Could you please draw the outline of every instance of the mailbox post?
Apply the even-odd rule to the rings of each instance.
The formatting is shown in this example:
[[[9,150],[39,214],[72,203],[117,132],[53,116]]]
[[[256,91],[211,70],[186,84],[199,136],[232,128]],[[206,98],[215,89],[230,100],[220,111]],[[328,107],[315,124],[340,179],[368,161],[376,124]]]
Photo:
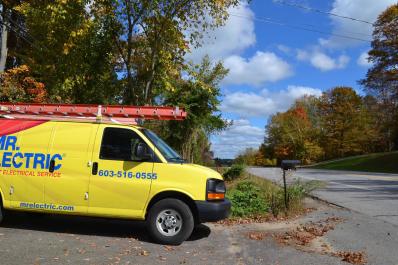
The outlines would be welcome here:
[[[288,201],[287,187],[286,178],[286,171],[296,169],[296,166],[301,164],[301,161],[297,160],[282,160],[281,165],[281,167],[283,171],[283,180],[284,190],[284,194],[285,210],[288,210],[289,206]]]

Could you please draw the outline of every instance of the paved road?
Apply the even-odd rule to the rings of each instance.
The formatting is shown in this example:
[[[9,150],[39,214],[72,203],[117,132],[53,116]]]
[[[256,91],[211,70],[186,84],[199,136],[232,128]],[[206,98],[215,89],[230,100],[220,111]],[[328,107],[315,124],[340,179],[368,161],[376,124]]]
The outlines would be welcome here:
[[[310,169],[298,169],[290,178],[290,180],[297,178],[304,180],[319,180],[327,183],[326,187],[313,192],[314,195],[329,202],[337,204],[358,212],[371,216],[390,223],[394,225],[398,225],[398,175],[394,174],[387,174],[341,171],[320,170]],[[282,173],[280,169],[274,168],[249,168],[248,171],[252,174],[279,182],[282,178]]]

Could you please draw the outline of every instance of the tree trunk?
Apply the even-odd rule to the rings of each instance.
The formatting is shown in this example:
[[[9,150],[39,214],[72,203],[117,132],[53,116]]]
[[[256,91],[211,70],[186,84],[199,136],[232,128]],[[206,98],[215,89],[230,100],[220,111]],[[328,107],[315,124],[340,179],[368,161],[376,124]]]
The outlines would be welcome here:
[[[154,51],[152,52],[151,61],[151,66],[149,79],[147,81],[145,87],[144,96],[144,100],[145,104],[151,104],[150,94],[155,75],[156,56],[156,52]]]
[[[0,73],[4,72],[5,70],[6,63],[8,51],[7,44],[8,35],[8,31],[6,25],[6,15],[5,17],[6,11],[3,6],[2,10],[1,23],[2,21],[1,28],[0,47]]]

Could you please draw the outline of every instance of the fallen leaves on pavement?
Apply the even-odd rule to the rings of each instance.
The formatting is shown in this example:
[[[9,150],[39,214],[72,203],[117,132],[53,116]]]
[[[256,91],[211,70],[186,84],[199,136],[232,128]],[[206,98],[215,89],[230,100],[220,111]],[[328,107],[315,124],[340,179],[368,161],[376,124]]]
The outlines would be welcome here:
[[[309,222],[303,225],[300,225],[294,229],[286,232],[280,233],[275,233],[271,236],[279,243],[285,245],[289,245],[294,247],[300,250],[311,252],[315,251],[313,248],[313,244],[315,240],[322,237],[330,231],[335,229],[335,226],[343,221],[343,219],[339,217],[331,217],[315,222]],[[325,254],[341,258],[345,262],[357,265],[361,265],[366,264],[367,260],[364,252],[341,251],[335,252],[327,245],[329,244],[322,243],[320,252],[318,249],[321,254]]]
[[[254,240],[261,240],[265,239],[268,235],[268,233],[262,232],[249,232],[247,235],[249,239]]]
[[[348,251],[337,251],[339,252],[335,252],[331,255],[336,256],[342,258],[342,261],[357,265],[363,265],[367,263],[367,258],[365,253],[361,251],[356,252]]]
[[[305,246],[312,242],[315,238],[320,237],[324,235],[329,231],[334,229],[336,224],[344,221],[340,218],[336,217],[329,217],[329,218],[315,222],[309,222],[303,225],[298,226],[295,230],[288,231],[282,234],[278,233],[274,234],[276,241],[283,244]]]

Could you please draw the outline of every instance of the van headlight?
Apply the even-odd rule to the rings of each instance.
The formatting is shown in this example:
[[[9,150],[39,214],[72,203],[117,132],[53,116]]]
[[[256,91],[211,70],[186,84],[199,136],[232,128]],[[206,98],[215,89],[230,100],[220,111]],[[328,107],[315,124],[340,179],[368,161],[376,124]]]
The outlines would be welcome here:
[[[224,200],[225,198],[226,189],[225,184],[223,180],[215,179],[209,179],[207,180],[206,191],[206,200],[211,201]]]

